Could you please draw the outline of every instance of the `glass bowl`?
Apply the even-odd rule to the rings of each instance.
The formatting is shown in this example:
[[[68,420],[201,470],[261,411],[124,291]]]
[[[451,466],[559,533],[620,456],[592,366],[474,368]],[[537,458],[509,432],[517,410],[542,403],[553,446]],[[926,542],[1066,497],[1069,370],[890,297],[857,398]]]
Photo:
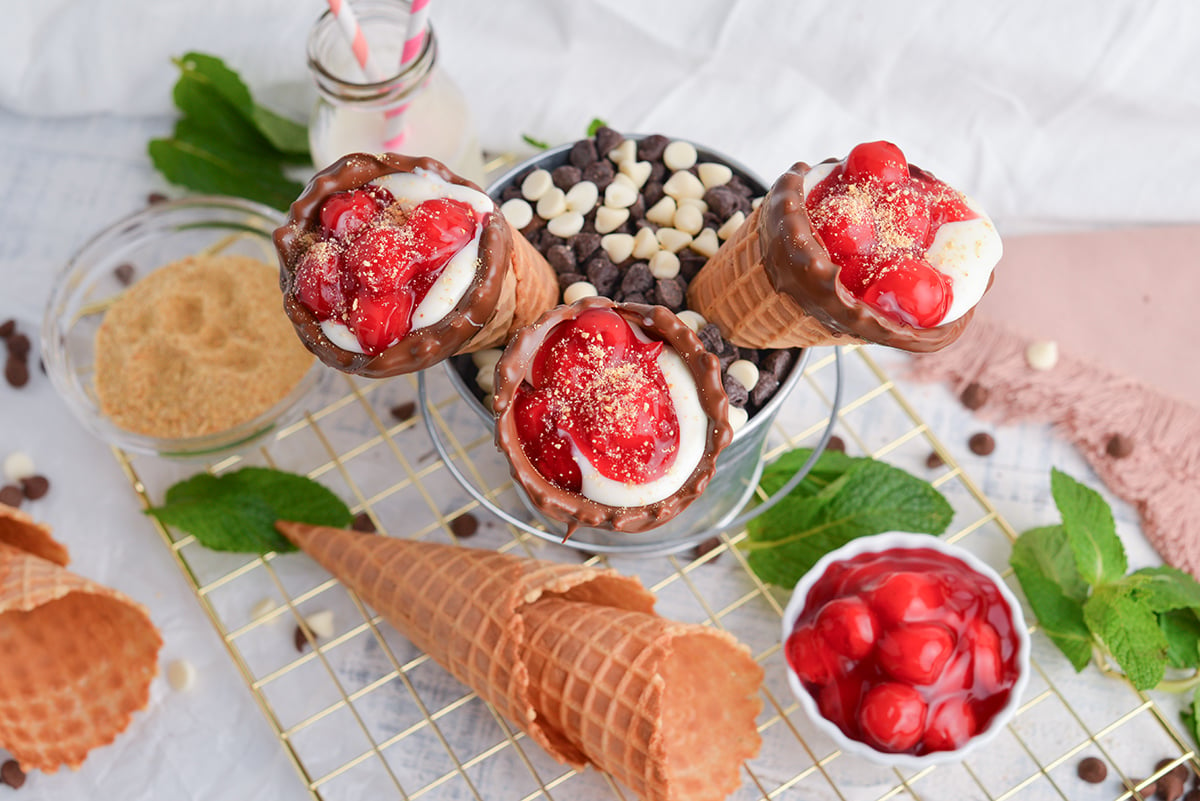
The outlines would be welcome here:
[[[875,763],[894,767],[921,768],[929,765],[960,761],[969,753],[985,745],[1014,717],[1029,679],[1030,669],[1030,639],[1019,602],[994,570],[966,550],[946,543],[934,536],[896,532],[858,538],[825,555],[798,581],[783,615],[782,632],[788,683],[810,720],[845,752],[861,756]],[[995,587],[1008,610],[1014,639],[1013,658],[1016,669],[1016,677],[1002,706],[996,710],[987,725],[954,749],[928,752],[920,755],[882,751],[863,741],[849,736],[835,723],[823,715],[816,700],[806,687],[786,657],[788,640],[815,584],[835,565],[866,554],[875,554],[896,550],[907,551],[926,548],[958,562]],[[950,669],[956,658],[952,657],[939,672],[939,680]]]
[[[231,197],[195,196],[156,203],[107,227],[84,244],[55,279],[44,315],[41,336],[45,366],[52,383],[73,414],[96,436],[114,446],[130,451],[172,458],[207,457],[247,446],[299,416],[299,403],[318,382],[324,371],[314,357],[313,365],[287,394],[259,415],[223,431],[189,438],[160,438],[123,429],[107,417],[100,407],[94,384],[94,348],[96,334],[105,312],[129,282],[117,276],[120,265],[133,265],[133,281],[182,258],[199,254],[241,254],[274,265],[276,257],[271,239],[273,230],[283,223],[283,216],[267,206]]]

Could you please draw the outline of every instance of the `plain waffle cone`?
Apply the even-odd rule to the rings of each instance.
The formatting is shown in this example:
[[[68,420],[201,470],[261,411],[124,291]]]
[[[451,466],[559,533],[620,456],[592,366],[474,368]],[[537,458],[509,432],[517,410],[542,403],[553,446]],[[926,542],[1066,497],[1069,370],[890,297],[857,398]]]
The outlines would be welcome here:
[[[739,347],[776,349],[850,344],[861,341],[847,335],[834,333],[804,311],[792,297],[774,288],[763,265],[759,236],[760,205],[719,249],[692,281],[688,290],[688,307],[719,327],[725,338]]]
[[[23,770],[56,771],[62,764],[77,769],[91,749],[110,743],[127,727],[134,712],[147,706],[150,683],[157,671],[157,653],[163,641],[143,608],[119,593],[78,576],[49,561],[0,542],[0,652],[5,666],[0,672],[0,746],[10,751]]]
[[[553,268],[523,235],[508,225],[513,243],[511,262],[494,313],[486,325],[465,344],[459,353],[469,353],[489,348],[503,347],[517,330],[537,320],[544,312],[557,305],[560,296],[557,276]]]
[[[67,566],[69,559],[68,551],[65,546],[53,539],[50,528],[36,522],[27,514],[16,508],[0,503],[0,542],[40,557],[61,566]]]
[[[758,752],[759,739],[753,721],[761,705],[756,695],[763,674],[742,646],[715,630],[669,622],[653,614],[654,597],[638,581],[607,570],[521,558],[492,551],[417,542],[295,523],[278,523],[279,530],[364,599],[416,645],[481,696],[558,760],[579,768],[591,763],[613,774],[645,799],[721,799],[736,786],[740,762]],[[592,640],[608,651],[610,671],[602,675],[579,653]],[[738,679],[726,679],[727,669],[705,676],[707,683],[686,669],[689,662],[705,667],[736,664]]]

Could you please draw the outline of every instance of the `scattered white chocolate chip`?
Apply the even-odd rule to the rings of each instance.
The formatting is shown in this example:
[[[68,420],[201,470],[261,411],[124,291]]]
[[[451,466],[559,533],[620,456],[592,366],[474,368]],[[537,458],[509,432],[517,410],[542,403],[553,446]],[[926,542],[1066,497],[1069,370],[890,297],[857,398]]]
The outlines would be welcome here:
[[[491,393],[495,387],[495,365],[488,367],[481,367],[478,371],[475,378],[477,386],[486,393]]]
[[[548,220],[546,228],[551,234],[565,239],[579,233],[582,229],[585,221],[583,215],[576,211],[567,211]]]
[[[729,182],[733,175],[732,170],[729,166],[717,163],[707,162],[698,165],[697,170],[698,176],[705,187],[710,188],[723,185]]]
[[[595,286],[589,282],[585,281],[581,281],[570,284],[563,293],[564,304],[572,304],[583,298],[597,296],[598,292]]]
[[[761,204],[764,198],[760,196],[752,199],[751,204],[751,209],[756,210]]]
[[[639,189],[644,186],[650,175],[652,170],[650,162],[646,161],[638,161],[628,160],[621,163],[618,168],[620,173],[626,175],[634,184]]]
[[[601,237],[601,246],[614,264],[620,264],[632,255],[634,247],[634,236],[629,234],[610,233]]]
[[[633,255],[635,258],[648,260],[650,258],[661,249],[659,242],[655,235],[654,231],[649,227],[643,227],[638,230],[635,236]]]
[[[1046,340],[1032,342],[1028,345],[1025,352],[1025,357],[1028,364],[1033,370],[1046,371],[1051,370],[1058,362],[1058,349],[1056,341]]]
[[[636,160],[636,142],[631,139],[626,139],[607,154],[608,158],[619,165],[623,162]]]
[[[748,420],[748,414],[744,408],[729,406],[728,421],[734,433],[740,430],[745,425]]]
[[[743,359],[738,359],[730,363],[726,369],[727,375],[737,381],[749,391],[753,389],[758,382],[759,378],[759,371],[757,367],[753,362]]]
[[[660,250],[651,256],[649,260],[649,270],[656,279],[671,279],[678,275],[680,268],[680,262],[677,255],[667,250]]]
[[[536,204],[536,211],[539,216],[547,220],[554,218],[567,210],[565,193],[557,187],[552,187],[540,196]]]
[[[550,172],[543,169],[536,169],[523,180],[521,187],[522,197],[531,202],[535,202],[554,186]]]
[[[673,253],[677,253],[685,247],[692,243],[693,239],[692,235],[688,233],[674,228],[665,227],[659,229],[655,234],[656,239],[663,248]]]
[[[305,623],[312,633],[318,638],[327,639],[333,636],[334,632],[334,621],[333,612],[329,610],[321,610],[305,617]]]
[[[615,180],[606,187],[604,204],[609,207],[625,209],[633,205],[638,197],[637,188],[628,183]]]
[[[618,173],[613,177],[612,182],[613,182],[625,185],[634,189],[634,190],[638,190],[639,188],[629,176],[623,173]]]
[[[716,233],[721,240],[726,240],[730,238],[744,222],[746,218],[744,213],[740,211],[736,211],[717,229]]]
[[[277,604],[271,597],[264,597],[252,606],[250,610],[250,616],[251,620],[256,621],[265,617],[276,608]]]
[[[36,468],[30,456],[22,451],[14,451],[6,456],[3,463],[3,473],[6,479],[13,482],[19,482],[23,479],[30,478],[36,474]]]
[[[702,214],[708,211],[708,205],[702,198],[690,197],[683,197],[678,200],[678,206],[680,207],[689,206],[698,209]]]
[[[663,185],[664,193],[678,200],[684,198],[703,198],[705,191],[704,186],[696,176],[689,172],[683,171],[677,171],[670,176]]]
[[[662,156],[665,166],[672,170],[687,170],[697,163],[698,154],[694,146],[684,141],[673,141],[666,146]]]
[[[716,253],[720,246],[717,234],[715,230],[711,228],[704,228],[690,243],[691,249],[710,259]]]
[[[503,354],[503,350],[498,348],[490,348],[477,351],[471,354],[471,359],[475,367],[479,369],[488,368],[493,368]]]
[[[702,230],[704,226],[704,222],[703,213],[693,205],[681,205],[677,210],[673,220],[673,227],[694,236]]]
[[[568,210],[575,211],[585,214],[589,212],[595,207],[599,197],[599,191],[597,185],[591,181],[580,181],[567,191],[565,197]]]
[[[677,313],[678,318],[696,333],[707,324],[706,319],[699,313],[689,309],[685,309]]]
[[[597,209],[594,221],[594,226],[597,232],[603,235],[614,231],[626,222],[630,215],[629,209],[625,208],[618,209],[607,206],[601,206]]]
[[[665,194],[661,199],[647,210],[645,216],[647,220],[657,225],[664,226],[671,225],[677,209],[677,205],[675,199]]]
[[[196,672],[191,663],[183,659],[178,659],[170,662],[167,666],[166,674],[168,682],[172,689],[182,692],[191,688],[194,684]]]
[[[501,205],[500,210],[508,222],[516,229],[522,229],[532,221],[533,215],[533,208],[527,201],[521,198],[512,198]]]

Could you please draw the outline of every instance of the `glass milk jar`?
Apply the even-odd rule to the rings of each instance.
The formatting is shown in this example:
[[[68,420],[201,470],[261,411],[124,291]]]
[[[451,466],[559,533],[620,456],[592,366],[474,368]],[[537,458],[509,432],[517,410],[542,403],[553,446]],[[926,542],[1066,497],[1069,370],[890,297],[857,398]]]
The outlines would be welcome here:
[[[379,153],[399,129],[387,113],[408,104],[403,114],[404,143],[393,148],[407,155],[433,157],[461,176],[482,185],[484,181],[482,155],[467,105],[459,89],[437,65],[437,40],[429,25],[420,53],[401,69],[400,58],[408,21],[408,3],[395,0],[358,0],[353,6],[376,68],[384,78],[369,82],[335,16],[327,11],[315,22],[308,39],[308,64],[320,97],[310,119],[309,138],[314,164],[319,170],[348,152]]]

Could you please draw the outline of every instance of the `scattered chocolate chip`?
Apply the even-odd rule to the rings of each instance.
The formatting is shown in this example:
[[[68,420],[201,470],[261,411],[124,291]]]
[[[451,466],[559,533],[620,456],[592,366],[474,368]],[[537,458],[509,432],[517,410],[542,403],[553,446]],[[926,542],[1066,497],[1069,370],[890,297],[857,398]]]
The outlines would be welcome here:
[[[716,324],[708,323],[699,330],[698,335],[701,342],[710,353],[718,354],[724,350],[724,341]]]
[[[377,529],[374,522],[368,513],[364,511],[357,514],[354,518],[351,524],[351,529],[359,532],[370,533],[375,533]]]
[[[1156,797],[1165,801],[1178,801],[1183,794],[1184,786],[1184,781],[1173,771],[1156,781]]]
[[[551,173],[552,183],[560,189],[565,192],[582,180],[582,171],[580,167],[568,164],[555,168]]]
[[[25,361],[30,351],[31,345],[29,338],[23,334],[14,332],[5,338],[8,352],[11,357]]]
[[[15,333],[16,325],[16,321],[13,319],[9,319],[0,324],[0,339],[4,339],[6,340]]]
[[[1200,801],[1200,788],[1193,788],[1186,793],[1183,797],[1182,801]]]
[[[723,375],[723,385],[731,407],[744,408],[749,400],[749,392],[739,381],[727,375]]]
[[[573,145],[568,157],[569,163],[582,170],[597,161],[598,157],[595,145],[593,141],[588,139],[578,141]]]
[[[571,238],[570,243],[577,263],[586,263],[588,259],[594,255],[601,245],[601,236],[597,233],[588,231],[584,231]]]
[[[737,211],[739,206],[739,200],[737,194],[726,185],[711,188],[705,194],[703,199],[711,211],[723,219],[727,219]]]
[[[7,784],[14,789],[18,789],[22,787],[26,780],[26,774],[22,770],[16,760],[10,760],[4,762],[0,767],[0,782]]]
[[[638,141],[637,146],[637,159],[641,161],[648,161],[652,162],[656,160],[661,159],[666,148],[670,141],[666,136],[659,134],[651,134]]]
[[[478,527],[478,520],[472,513],[465,513],[452,520],[450,526],[451,530],[456,537],[461,539],[470,537],[476,534]]]
[[[1181,762],[1171,769],[1170,774],[1178,777],[1181,783],[1185,783],[1191,776],[1191,770],[1186,762]],[[1156,763],[1155,768],[1155,772],[1161,771],[1176,760],[1169,758],[1163,758]]]
[[[520,188],[519,184],[514,184],[504,188],[501,193],[500,198],[501,204],[510,200],[519,199],[524,199],[523,194]]]
[[[308,645],[309,643],[308,639],[304,632],[303,628],[300,625],[296,625],[293,637],[294,645],[297,651],[302,653]]]
[[[600,158],[604,158],[609,153],[623,142],[625,138],[621,133],[607,126],[602,126],[597,129],[595,136],[596,152]]]
[[[570,286],[575,283],[587,281],[587,276],[577,273],[572,272],[570,273],[560,273],[557,277],[560,294],[564,292]]]
[[[596,289],[600,295],[608,296],[616,286],[620,277],[620,271],[605,253],[592,258],[587,264],[586,269],[587,279]]]
[[[1151,781],[1142,786],[1144,779],[1129,779],[1125,788],[1132,791],[1132,798],[1136,801],[1147,801],[1155,795],[1158,783]],[[1141,785],[1141,789],[1135,789],[1139,787]]]
[[[25,497],[22,488],[16,485],[6,485],[0,488],[0,504],[4,504],[14,508],[16,508],[20,506]]]
[[[36,500],[45,496],[49,489],[49,481],[45,476],[39,475],[36,475],[21,479],[20,483],[25,497],[30,500]]]
[[[645,295],[640,292],[636,292],[627,294],[618,292],[616,298],[617,302],[633,304],[646,304],[650,301]]]
[[[960,400],[963,406],[970,410],[976,410],[980,408],[987,402],[989,395],[989,391],[983,386],[977,382],[970,382],[960,395]]]
[[[755,386],[750,392],[750,401],[756,407],[760,407],[766,404],[775,394],[779,386],[779,381],[773,374],[760,372],[759,379]]]
[[[29,377],[29,372],[27,363],[20,359],[11,356],[6,360],[5,369],[5,379],[12,387],[17,388],[23,387],[28,383]]]
[[[124,286],[129,286],[133,281],[135,274],[135,268],[133,264],[129,263],[123,263],[114,268],[114,275],[117,281]]]
[[[1132,439],[1122,434],[1117,433],[1111,435],[1106,443],[1105,450],[1110,457],[1119,459],[1127,457],[1132,454],[1134,448],[1134,444]]]
[[[655,298],[658,305],[664,306],[672,311],[677,312],[683,309],[685,300],[683,291],[674,279],[658,279],[655,285]]]
[[[845,442],[840,436],[832,435],[829,439],[825,450],[841,452],[845,453]]]
[[[620,284],[621,291],[626,294],[639,293],[646,293],[655,285],[655,279],[646,262],[636,262],[628,267]]]
[[[149,205],[160,203],[168,200],[168,196],[159,192],[152,192],[147,195],[146,203]]]
[[[705,556],[720,546],[721,542],[720,538],[715,535],[704,540],[695,546],[693,557],[695,559],[699,559]],[[715,555],[708,563],[716,562],[720,557]]]
[[[1107,776],[1108,770],[1104,761],[1096,757],[1086,757],[1079,762],[1077,768],[1077,773],[1080,779],[1086,782],[1095,784],[1103,781]]]
[[[995,449],[995,441],[993,436],[986,432],[980,432],[971,436],[968,442],[969,449],[977,455],[984,456],[991,454]]]
[[[760,381],[761,379],[761,373],[767,373],[772,375],[778,380],[782,380],[790,368],[792,363],[793,352],[784,350],[774,350],[768,352],[760,364]]]
[[[394,406],[389,410],[392,417],[401,422],[405,422],[411,419],[415,413],[415,402],[411,401],[406,401]]]
[[[546,258],[557,273],[572,272],[576,272],[576,257],[572,248],[565,244],[560,243],[552,246],[547,250]]]
[[[642,197],[645,207],[652,207],[660,201],[665,196],[665,192],[662,181],[654,177],[652,167],[652,176],[643,187],[642,192]]]
[[[935,451],[931,451],[925,460],[926,467],[930,469],[935,469],[945,464],[943,459],[940,454]]]
[[[602,193],[613,180],[615,176],[615,169],[612,163],[606,159],[600,159],[584,167],[583,172],[583,176],[584,180],[593,182]]]

